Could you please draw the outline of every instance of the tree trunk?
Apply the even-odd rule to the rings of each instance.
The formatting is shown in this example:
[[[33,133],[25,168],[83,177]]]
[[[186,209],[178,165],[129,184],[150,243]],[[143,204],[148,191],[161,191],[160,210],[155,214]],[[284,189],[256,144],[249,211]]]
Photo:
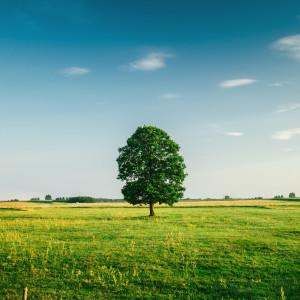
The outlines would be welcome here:
[[[150,217],[153,216],[155,216],[154,209],[154,203],[152,202],[150,202]]]

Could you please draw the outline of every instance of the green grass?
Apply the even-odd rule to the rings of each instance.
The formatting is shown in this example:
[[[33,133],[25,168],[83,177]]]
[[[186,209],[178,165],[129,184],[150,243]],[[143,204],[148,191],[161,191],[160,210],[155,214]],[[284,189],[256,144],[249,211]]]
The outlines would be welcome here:
[[[287,300],[299,298],[299,253],[299,205],[291,205],[268,207],[194,207],[156,208],[157,218],[148,218],[148,208],[121,208],[89,207],[85,208],[58,206],[33,207],[27,210],[0,209],[0,299],[21,299],[23,287],[28,286],[28,299],[203,299],[282,299],[281,288]]]

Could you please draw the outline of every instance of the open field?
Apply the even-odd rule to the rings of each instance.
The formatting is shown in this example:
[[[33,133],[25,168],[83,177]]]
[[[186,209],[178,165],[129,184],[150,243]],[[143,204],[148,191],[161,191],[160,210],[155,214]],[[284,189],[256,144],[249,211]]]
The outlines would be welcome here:
[[[282,200],[270,200],[266,199],[260,200],[255,199],[243,200],[210,200],[212,201],[200,200],[183,201],[174,204],[174,207],[204,207],[211,206],[216,207],[220,206],[224,206],[255,207],[272,207],[272,208],[284,206],[300,206],[300,198],[294,198],[296,199]],[[7,208],[23,210],[28,210],[39,207],[42,208],[53,206],[51,207],[95,207],[129,207],[133,208],[134,207],[126,202],[121,202],[83,203],[72,203],[54,202],[48,201],[50,203],[45,203],[46,201],[35,201],[33,202],[29,201],[7,202],[0,202],[0,208]],[[168,207],[168,205],[163,204],[158,207]],[[142,207],[148,207],[147,205]]]
[[[299,285],[300,245],[299,241],[300,217],[300,201],[250,200],[180,202],[174,208],[156,207],[157,218],[148,218],[149,211],[148,207],[131,207],[125,203],[67,204],[50,204],[22,202],[10,202],[0,203],[0,299],[20,299],[23,287],[27,286],[29,290],[28,299],[35,299],[210,299],[299,299],[300,291]]]

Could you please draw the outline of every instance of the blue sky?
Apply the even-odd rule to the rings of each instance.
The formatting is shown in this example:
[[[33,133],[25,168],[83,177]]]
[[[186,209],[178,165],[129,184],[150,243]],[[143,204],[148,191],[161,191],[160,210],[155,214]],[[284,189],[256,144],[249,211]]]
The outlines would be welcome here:
[[[150,125],[162,128],[179,144],[187,166],[186,197],[197,198],[233,196],[240,197],[272,196],[292,192],[300,195],[299,175],[300,163],[300,1],[204,1],[136,1],[41,0],[17,1],[0,1],[0,139],[0,199],[43,197],[50,193],[53,197],[83,195],[118,198],[123,183],[117,181],[117,151],[138,126]]]

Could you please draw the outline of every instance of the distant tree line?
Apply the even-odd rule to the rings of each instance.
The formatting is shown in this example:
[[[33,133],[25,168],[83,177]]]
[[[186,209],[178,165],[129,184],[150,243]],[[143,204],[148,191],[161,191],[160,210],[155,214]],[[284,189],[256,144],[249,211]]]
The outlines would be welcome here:
[[[65,202],[72,203],[106,203],[121,202],[125,202],[125,200],[123,199],[117,199],[99,198],[95,198],[87,196],[79,196],[75,197],[69,197],[67,201]]]
[[[281,199],[286,198],[282,195],[276,195],[272,198],[277,199]],[[296,196],[294,192],[293,192],[289,193],[288,199],[289,198],[296,198]]]
[[[58,197],[54,199],[56,200],[52,200],[52,196],[49,194],[45,196],[45,200],[51,201],[54,202],[77,203],[112,203],[127,202],[123,199],[119,199],[101,198],[95,198],[87,196],[65,197]],[[284,195],[276,195],[272,198],[275,199],[285,199]],[[296,196],[294,192],[290,192],[292,193],[289,193],[288,198],[296,198]],[[40,201],[40,197],[34,197],[36,198],[31,198],[30,201]],[[233,199],[228,195],[227,195],[222,199],[228,200]],[[180,201],[190,201],[193,199],[187,198],[183,199],[180,199]],[[202,200],[219,200],[217,199],[206,198]],[[258,197],[250,198],[252,199],[263,199],[263,197]],[[17,199],[13,199],[11,200],[7,200],[10,201],[20,201]],[[201,200],[203,199],[199,198],[195,200]]]
[[[72,203],[96,203],[96,198],[91,197],[87,196],[79,196],[75,197],[70,197],[67,202]]]
[[[70,197],[59,197],[55,198],[56,199],[52,201],[54,202],[68,202],[69,198]]]
[[[45,196],[45,200],[51,201],[54,202],[75,203],[110,203],[121,202],[125,202],[125,200],[124,199],[120,199],[100,198],[95,198],[87,196],[66,197],[58,197],[54,199],[56,200],[52,200],[52,196],[50,194]],[[31,198],[30,201],[43,201],[38,197],[33,197],[35,198]],[[10,200],[13,201],[19,201],[17,200]]]

